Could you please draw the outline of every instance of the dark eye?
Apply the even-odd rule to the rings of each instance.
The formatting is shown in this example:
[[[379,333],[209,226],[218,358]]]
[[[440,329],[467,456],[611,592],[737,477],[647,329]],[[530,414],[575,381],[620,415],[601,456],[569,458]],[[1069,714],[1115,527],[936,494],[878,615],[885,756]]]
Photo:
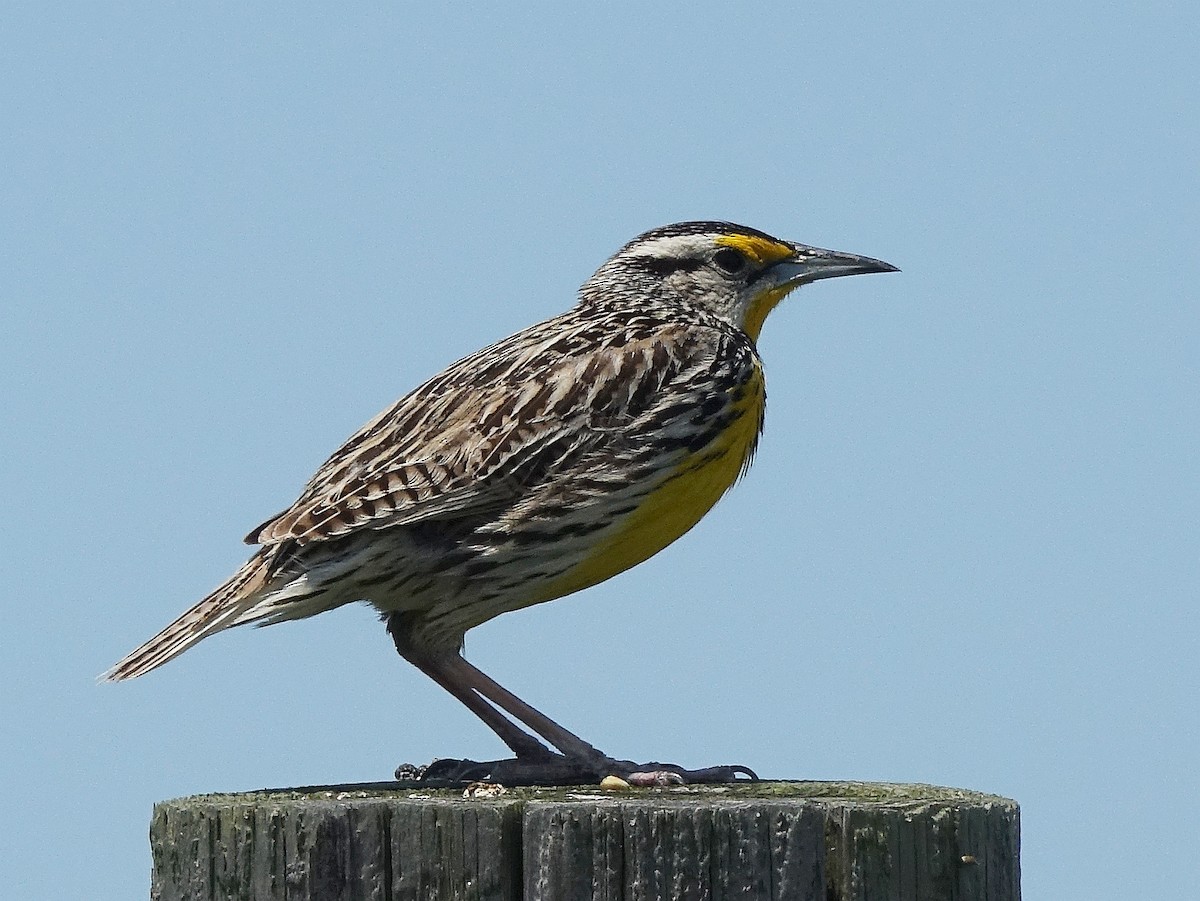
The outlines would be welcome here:
[[[722,248],[715,252],[712,259],[715,264],[727,273],[736,273],[744,269],[746,262],[745,258],[739,251],[729,248]]]

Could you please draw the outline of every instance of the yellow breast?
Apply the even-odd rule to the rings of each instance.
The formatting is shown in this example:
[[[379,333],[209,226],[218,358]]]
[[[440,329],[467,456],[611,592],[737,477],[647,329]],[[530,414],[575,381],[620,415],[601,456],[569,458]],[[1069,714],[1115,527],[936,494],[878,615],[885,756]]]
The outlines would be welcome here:
[[[701,519],[733,484],[749,462],[757,441],[765,400],[765,385],[760,371],[756,369],[753,378],[744,387],[734,407],[737,415],[726,429],[711,443],[676,466],[658,488],[645,497],[642,503],[599,543],[588,557],[554,581],[538,600],[546,600],[563,596],[601,582],[647,559],[683,535]]]

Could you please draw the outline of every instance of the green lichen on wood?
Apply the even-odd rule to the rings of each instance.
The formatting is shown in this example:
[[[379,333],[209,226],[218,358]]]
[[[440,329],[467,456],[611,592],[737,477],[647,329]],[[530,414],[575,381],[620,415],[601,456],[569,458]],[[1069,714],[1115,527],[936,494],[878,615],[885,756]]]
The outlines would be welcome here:
[[[919,803],[1016,805],[1011,799],[973,791],[923,784],[885,783],[846,781],[802,781],[780,780],[713,785],[675,786],[608,791],[589,786],[512,788],[496,798],[470,800],[464,803],[507,803],[533,801],[570,801],[583,797],[619,800],[624,798],[693,799],[708,802],[727,800],[805,800],[895,805]],[[308,802],[343,802],[348,800],[391,799],[462,801],[464,792],[458,789],[427,789],[395,783],[363,783],[355,784],[259,790],[245,793],[219,793],[200,795],[164,802],[173,805],[222,805],[246,802],[257,804]]]

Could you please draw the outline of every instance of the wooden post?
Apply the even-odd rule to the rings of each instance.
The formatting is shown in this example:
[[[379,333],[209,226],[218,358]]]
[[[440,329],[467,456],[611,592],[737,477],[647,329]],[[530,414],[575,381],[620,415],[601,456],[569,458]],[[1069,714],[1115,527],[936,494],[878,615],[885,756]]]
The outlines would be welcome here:
[[[738,785],[638,789],[617,793],[586,789],[521,789],[464,799],[459,791],[422,791],[389,783],[190,797],[156,804],[151,830],[154,900],[251,899],[255,901],[440,901],[455,899],[550,901],[652,899],[766,899],[1015,901],[1019,898],[1019,811],[1014,801],[973,792],[928,786],[862,783],[764,782]]]

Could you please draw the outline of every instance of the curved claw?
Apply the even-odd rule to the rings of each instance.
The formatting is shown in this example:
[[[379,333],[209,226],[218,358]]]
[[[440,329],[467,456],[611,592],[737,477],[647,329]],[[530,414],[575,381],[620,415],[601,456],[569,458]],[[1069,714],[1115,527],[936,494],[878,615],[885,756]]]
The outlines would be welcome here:
[[[726,765],[711,767],[690,771],[684,776],[689,782],[708,783],[747,782],[756,782],[761,781],[757,774],[750,768],[742,765]]]

